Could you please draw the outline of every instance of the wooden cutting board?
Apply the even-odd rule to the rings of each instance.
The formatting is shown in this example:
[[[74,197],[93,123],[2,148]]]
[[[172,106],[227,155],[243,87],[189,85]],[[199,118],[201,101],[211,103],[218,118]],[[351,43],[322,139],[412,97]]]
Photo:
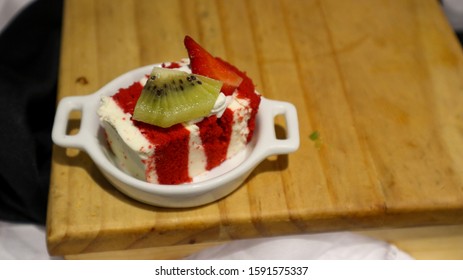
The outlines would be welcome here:
[[[265,97],[292,102],[297,106],[302,146],[295,154],[270,158],[260,164],[242,187],[229,196],[215,203],[191,209],[163,209],[136,202],[117,191],[101,174],[86,153],[54,146],[47,224],[47,241],[51,255],[67,255],[152,248],[183,248],[235,239],[337,230],[347,230],[461,223],[463,219],[463,53],[436,0],[324,0],[185,1],[119,0],[67,0],[65,4],[58,100],[66,96],[91,94],[119,75],[136,67],[186,57],[182,38],[188,33],[214,54],[224,58],[248,73]],[[76,112],[69,124],[71,132],[78,129],[80,116]]]

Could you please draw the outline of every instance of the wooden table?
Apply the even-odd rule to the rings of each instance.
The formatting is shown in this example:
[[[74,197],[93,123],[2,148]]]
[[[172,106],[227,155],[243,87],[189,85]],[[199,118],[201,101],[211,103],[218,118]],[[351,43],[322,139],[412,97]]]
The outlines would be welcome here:
[[[229,196],[215,203],[191,209],[164,209],[141,204],[121,194],[106,181],[86,153],[54,146],[47,224],[47,241],[50,254],[75,257],[134,258],[165,258],[178,257],[206,246],[234,239],[341,230],[358,230],[433,225],[458,224],[463,222],[463,52],[436,0],[351,0],[347,1],[283,0],[186,1],[118,0],[66,0],[65,7],[58,97],[91,94],[117,76],[136,67],[186,57],[183,41],[184,34],[189,34],[215,55],[222,57],[244,70],[252,77],[259,91],[268,98],[292,102],[297,107],[300,126],[301,148],[294,154],[270,158],[260,164],[241,188]],[[78,130],[79,115],[77,111],[69,122],[70,134]],[[309,135],[318,131],[319,139],[315,142]]]

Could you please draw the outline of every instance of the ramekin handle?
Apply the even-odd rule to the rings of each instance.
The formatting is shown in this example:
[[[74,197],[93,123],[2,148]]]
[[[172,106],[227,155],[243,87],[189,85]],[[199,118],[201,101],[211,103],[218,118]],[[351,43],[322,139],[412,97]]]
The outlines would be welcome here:
[[[291,153],[295,151],[299,148],[300,143],[299,128],[296,108],[293,104],[286,102],[273,100],[262,98],[260,110],[263,117],[259,124],[262,131],[261,135],[265,135],[267,137],[261,142],[262,148],[265,152],[265,156]],[[285,118],[286,130],[286,139],[278,139],[275,130],[275,116],[281,115]]]
[[[63,98],[59,103],[55,115],[54,124],[52,130],[52,138],[53,142],[59,146],[73,148],[85,149],[85,130],[82,129],[84,121],[85,116],[84,111],[87,96],[73,96]],[[80,122],[80,127],[78,133],[74,135],[67,134],[67,127],[69,120],[69,116],[72,111],[81,111],[82,118]]]

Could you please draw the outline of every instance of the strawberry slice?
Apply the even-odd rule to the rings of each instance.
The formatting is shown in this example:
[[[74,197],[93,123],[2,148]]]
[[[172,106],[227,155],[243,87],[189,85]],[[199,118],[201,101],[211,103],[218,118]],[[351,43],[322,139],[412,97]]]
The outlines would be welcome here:
[[[215,79],[222,81],[223,85],[221,91],[226,95],[231,95],[235,90],[239,86],[243,80],[243,78],[232,70],[220,60],[214,57],[208,52],[189,36],[185,36],[184,43],[189,55],[192,73],[206,76]]]

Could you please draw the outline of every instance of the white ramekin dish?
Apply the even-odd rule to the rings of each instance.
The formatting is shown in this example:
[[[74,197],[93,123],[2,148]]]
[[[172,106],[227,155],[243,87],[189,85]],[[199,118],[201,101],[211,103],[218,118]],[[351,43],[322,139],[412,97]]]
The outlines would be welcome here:
[[[124,88],[141,79],[144,75],[149,74],[152,68],[157,64],[134,69],[118,77],[93,94],[85,96],[64,97],[59,103],[56,112],[52,134],[53,142],[61,147],[76,148],[84,151],[89,155],[106,178],[121,192],[139,201],[156,206],[176,208],[182,208],[200,206],[217,200],[229,194],[239,187],[256,166],[267,157],[272,155],[292,153],[299,148],[299,135],[297,113],[295,108],[291,103],[271,100],[262,97],[256,120],[256,127],[253,139],[248,145],[246,150],[212,170],[194,179],[192,183],[177,185],[166,185],[154,184],[134,178],[118,168],[104,138],[104,132],[97,113],[101,97],[115,94],[119,88]],[[66,132],[70,111],[81,111],[81,119],[79,131],[74,135],[68,135]],[[276,137],[274,120],[276,115],[283,115],[286,122],[286,139],[280,139]]]

